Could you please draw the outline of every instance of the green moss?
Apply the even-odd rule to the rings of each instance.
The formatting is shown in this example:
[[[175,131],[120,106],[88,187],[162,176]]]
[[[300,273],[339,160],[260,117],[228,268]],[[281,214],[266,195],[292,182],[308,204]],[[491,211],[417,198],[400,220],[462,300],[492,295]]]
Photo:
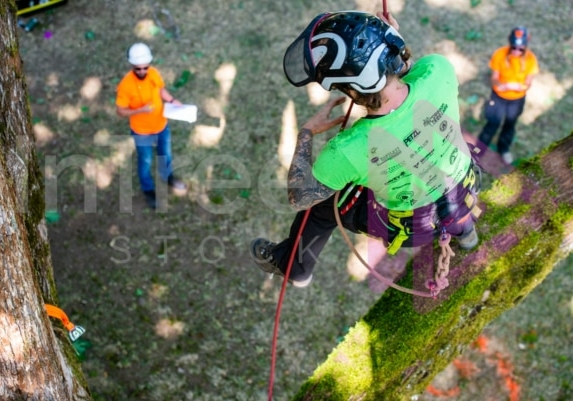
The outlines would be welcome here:
[[[80,361],[76,352],[69,339],[68,332],[59,321],[57,321],[54,319],[50,319],[52,323],[54,328],[54,332],[57,338],[60,343],[60,347],[63,351],[67,361],[73,372],[74,377],[78,380],[82,387],[86,389],[89,393],[88,384],[82,370]]]
[[[15,14],[17,11],[16,4],[15,6],[14,0],[9,0],[5,3],[8,7],[0,7],[0,17],[4,20],[8,19],[7,18],[7,13],[11,13]]]
[[[15,130],[7,131],[5,127],[0,132],[0,145],[4,148],[16,149],[16,143],[27,141],[32,144],[30,152],[22,158],[28,161],[27,168],[27,177],[26,188],[18,188],[18,192],[23,192],[27,199],[22,200],[27,209],[20,213],[26,229],[28,246],[31,254],[30,259],[33,264],[34,279],[38,292],[42,294],[43,302],[57,305],[57,292],[52,270],[50,245],[46,238],[41,236],[38,228],[43,222],[45,211],[43,177],[33,145],[34,141],[30,121],[30,105],[26,102],[26,126],[25,131]],[[67,333],[62,324],[51,319],[54,330],[67,361],[79,383],[87,390],[88,386],[82,371],[80,362],[77,357],[76,352],[71,344]],[[26,88],[24,74],[19,63],[7,66],[14,69],[15,78],[5,90],[5,93],[13,93],[15,88]],[[18,57],[19,53],[18,44],[15,42],[9,45],[6,50],[10,57]],[[14,1],[7,3],[15,15],[16,9]],[[5,17],[6,7],[0,5],[0,12]],[[2,164],[6,164],[4,153],[0,154]],[[8,102],[16,100],[7,98]],[[16,190],[12,181],[10,185]]]
[[[520,170],[496,184],[481,196],[487,209],[477,224],[482,242],[506,232],[520,239],[517,244],[504,253],[489,247],[482,261],[482,270],[435,308],[425,314],[418,313],[413,306],[412,296],[392,289],[388,290],[347,335],[344,340],[315,371],[293,399],[298,400],[346,400],[350,399],[404,401],[423,392],[435,374],[441,371],[493,320],[505,311],[516,306],[547,276],[562,256],[560,247],[564,237],[569,234],[573,220],[573,206],[568,204],[557,205],[547,196],[548,188],[537,188]],[[534,230],[525,223],[515,224],[520,221],[532,220],[545,221],[542,226]],[[413,274],[409,268],[409,273],[399,284],[412,288]],[[545,179],[544,184],[553,185]]]
[[[15,44],[8,47],[7,51],[10,56],[10,57],[14,58],[18,56],[19,54],[19,49],[17,45],[18,44]]]
[[[573,215],[573,205],[565,204],[560,204],[555,212],[552,216],[552,222],[562,227],[566,223],[570,222]]]

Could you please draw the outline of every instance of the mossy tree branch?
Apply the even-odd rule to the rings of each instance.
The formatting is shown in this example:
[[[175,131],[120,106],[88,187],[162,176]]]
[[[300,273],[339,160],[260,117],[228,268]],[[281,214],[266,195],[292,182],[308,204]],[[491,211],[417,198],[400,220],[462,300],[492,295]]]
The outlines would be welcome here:
[[[451,264],[450,285],[436,300],[412,296],[392,289],[388,290],[362,319],[353,328],[301,388],[293,399],[306,401],[317,400],[369,400],[404,401],[424,392],[434,376],[441,371],[479,335],[487,324],[522,301],[553,269],[555,265],[573,251],[573,133],[508,175],[500,177],[488,191],[481,194],[480,201],[484,213],[477,226],[480,237],[480,246],[470,252],[459,251]],[[421,279],[411,272],[400,284],[414,287]]]

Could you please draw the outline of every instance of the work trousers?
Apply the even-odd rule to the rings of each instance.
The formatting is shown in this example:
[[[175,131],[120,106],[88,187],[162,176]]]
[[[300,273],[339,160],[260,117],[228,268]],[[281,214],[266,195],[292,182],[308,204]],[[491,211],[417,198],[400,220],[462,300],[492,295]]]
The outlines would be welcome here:
[[[487,122],[479,136],[480,146],[487,149],[501,124],[501,129],[497,145],[497,151],[501,154],[508,152],[515,136],[515,128],[518,118],[523,112],[525,101],[525,97],[514,100],[507,100],[502,98],[492,91],[490,98],[485,107],[485,117]]]
[[[471,206],[464,202],[471,190],[460,184],[437,202],[415,210],[410,224],[412,231],[416,234],[403,243],[403,247],[416,247],[424,245],[432,241],[441,231],[442,227],[446,227],[449,233],[456,236],[464,236],[473,229],[474,221],[473,216],[463,219],[470,214]],[[334,205],[335,195],[329,198],[311,208],[300,238],[289,276],[292,280],[303,281],[311,275],[321,253],[337,224],[334,212]],[[360,191],[360,195],[355,196],[358,189],[354,189],[347,198],[355,201],[354,205],[345,213],[341,215],[341,222],[344,228],[354,233],[363,233],[381,239],[380,247],[392,242],[399,231],[388,222],[388,209],[384,208],[377,203],[371,190],[364,188]],[[302,211],[297,213],[291,226],[289,236],[273,249],[273,256],[282,272],[286,272],[295,241],[298,236],[306,211]],[[340,192],[344,193],[346,188]]]

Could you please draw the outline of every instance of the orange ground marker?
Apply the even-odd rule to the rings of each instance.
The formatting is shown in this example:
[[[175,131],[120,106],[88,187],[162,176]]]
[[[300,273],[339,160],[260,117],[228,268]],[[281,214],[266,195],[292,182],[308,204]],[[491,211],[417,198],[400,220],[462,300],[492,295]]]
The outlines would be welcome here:
[[[496,367],[496,376],[500,378],[500,382],[507,392],[509,401],[520,401],[521,388],[515,375],[514,371],[514,367],[510,360],[510,356],[504,354],[493,350],[489,350],[489,338],[482,334],[472,343],[473,347],[483,354],[487,362]],[[454,367],[458,370],[459,376],[467,380],[481,370],[470,360],[457,358],[453,362]],[[428,394],[438,397],[454,397],[460,394],[461,390],[458,385],[448,390],[442,390],[431,385],[426,388]]]
[[[488,346],[489,340],[486,336],[482,334],[483,335],[479,335],[477,339],[475,340],[473,344],[475,348],[477,348],[480,352],[485,353],[486,353]]]
[[[454,365],[461,377],[465,379],[469,379],[481,370],[473,363],[469,360],[465,359],[455,359],[453,362]]]
[[[441,390],[431,385],[426,388],[427,392],[434,396],[441,397],[452,397],[456,396],[460,394],[460,387],[456,386],[448,390]]]

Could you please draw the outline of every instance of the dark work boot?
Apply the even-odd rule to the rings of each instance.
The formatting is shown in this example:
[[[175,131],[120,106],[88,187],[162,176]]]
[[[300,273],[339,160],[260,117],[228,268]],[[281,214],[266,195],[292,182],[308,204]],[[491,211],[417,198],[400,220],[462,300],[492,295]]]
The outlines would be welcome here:
[[[272,250],[276,244],[269,241],[263,238],[258,238],[252,241],[250,249],[251,256],[261,270],[272,275],[276,274],[282,277],[286,276],[279,268],[276,261],[272,255]],[[312,275],[303,281],[297,281],[290,279],[288,280],[293,286],[301,288],[309,285],[313,277]]]

